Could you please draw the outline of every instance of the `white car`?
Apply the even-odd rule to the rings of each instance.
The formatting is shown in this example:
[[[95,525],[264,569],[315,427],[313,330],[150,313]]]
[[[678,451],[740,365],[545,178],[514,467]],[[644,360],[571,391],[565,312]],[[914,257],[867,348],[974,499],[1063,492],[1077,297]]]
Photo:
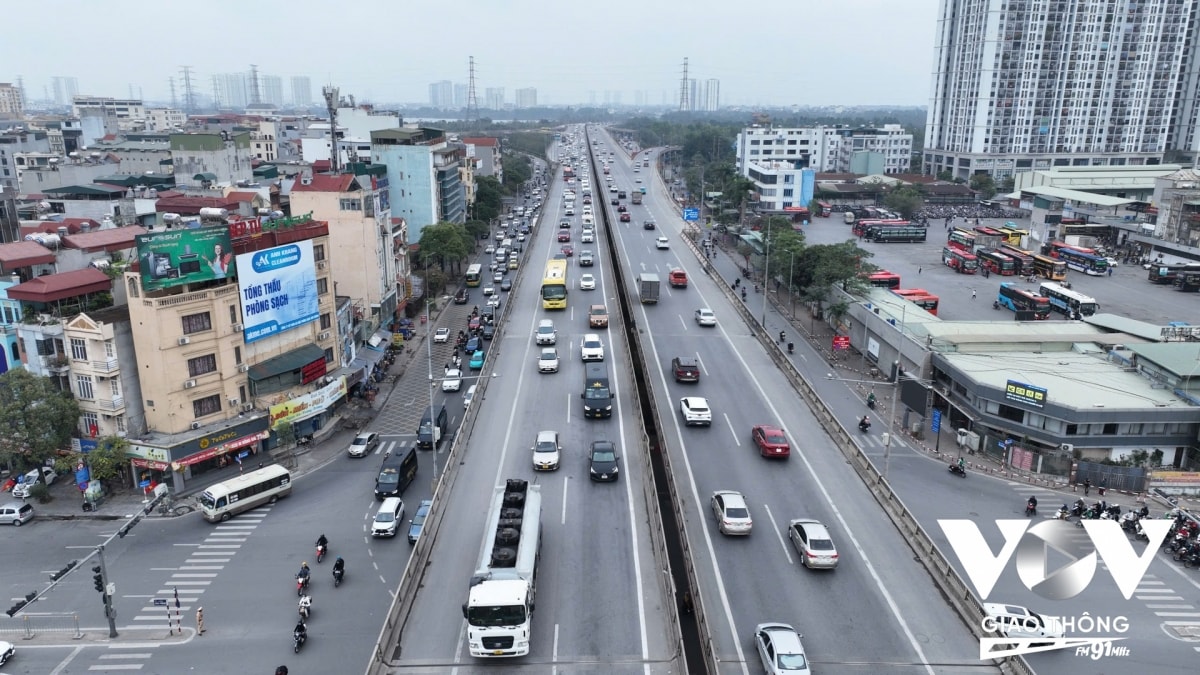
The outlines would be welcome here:
[[[594,275],[589,273],[585,273],[580,276],[580,290],[595,290],[596,286],[596,281]]]
[[[812,673],[799,635],[791,625],[780,623],[764,623],[756,626],[754,639],[764,670],[769,675],[785,675],[795,673]]]
[[[488,307],[497,308],[501,305],[501,300],[499,296],[493,296],[488,298],[486,304]]]
[[[1114,268],[1119,266],[1119,260],[1113,257],[1106,257],[1105,259],[1109,267],[1113,267]]]
[[[696,309],[694,316],[697,323],[701,326],[716,326],[716,318],[711,309],[705,308]]]
[[[554,431],[538,431],[533,448],[533,470],[555,470],[559,468],[561,456],[561,448],[558,433]]]
[[[609,191],[611,193],[616,193],[618,192],[618,188],[614,184],[610,184]]]
[[[603,361],[605,357],[603,344],[598,334],[590,333],[584,336],[581,346],[581,357],[582,361]]]
[[[995,624],[997,631],[1005,637],[1018,638],[1061,638],[1064,634],[1064,625],[1059,618],[1041,615],[1023,606],[998,603],[984,603],[983,608],[990,621]]]
[[[53,484],[58,475],[54,469],[47,467],[39,467],[29,471],[22,477],[22,481],[12,489],[12,497],[20,499],[25,499],[29,497],[30,492],[36,483],[43,483],[48,486]]]
[[[714,491],[710,500],[710,507],[717,521],[719,531],[726,535],[750,535],[753,523],[744,496],[739,492],[727,490]]]
[[[485,249],[484,253],[489,255],[494,253],[495,249],[496,248],[492,245],[488,245]]]
[[[712,420],[712,414],[706,399],[702,397],[685,397],[680,400],[680,410],[686,426],[696,425],[711,426]]]
[[[0,641],[0,665],[4,665],[15,653],[15,647],[13,644],[6,641]]]
[[[669,242],[668,238],[664,236],[661,236],[656,239],[656,248],[661,250],[662,249],[669,249]]]
[[[460,369],[455,368],[451,368],[445,371],[442,387],[442,392],[456,392],[460,390],[462,385],[462,373]]]
[[[491,285],[483,287],[483,296],[492,296],[495,292],[495,288]]]
[[[543,348],[539,355],[537,364],[539,373],[551,373],[558,372],[559,368],[559,360],[557,352],[555,348]]]
[[[447,343],[450,335],[450,329],[445,327],[441,327],[436,330],[434,336],[434,343]]]

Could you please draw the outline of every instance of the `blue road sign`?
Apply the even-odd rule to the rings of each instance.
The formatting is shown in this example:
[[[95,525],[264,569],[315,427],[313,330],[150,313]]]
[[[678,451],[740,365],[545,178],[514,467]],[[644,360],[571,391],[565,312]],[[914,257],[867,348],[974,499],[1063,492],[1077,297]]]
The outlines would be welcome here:
[[[168,602],[167,598],[153,598],[153,606],[167,606]]]
[[[935,409],[932,414],[931,419],[931,428],[932,432],[937,433],[940,431],[940,424],[942,415],[940,411]]]
[[[683,211],[683,219],[686,221],[699,221],[699,208],[684,208]]]

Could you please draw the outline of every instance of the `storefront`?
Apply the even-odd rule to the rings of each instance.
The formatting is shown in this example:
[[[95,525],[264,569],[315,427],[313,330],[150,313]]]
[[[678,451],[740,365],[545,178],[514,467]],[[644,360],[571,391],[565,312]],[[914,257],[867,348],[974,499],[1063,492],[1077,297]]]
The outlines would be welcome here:
[[[156,485],[164,483],[173,487],[173,477],[169,460],[169,454],[167,450],[140,445],[131,444],[127,451],[131,464],[131,487],[150,492]]]
[[[133,445],[130,449],[134,471],[135,486],[144,489],[158,483],[168,484],[175,493],[184,490],[189,480],[235,463],[257,462],[254,456],[264,449],[263,443],[269,436],[269,418],[266,414],[246,419],[236,418],[227,422],[202,429],[199,435],[173,435],[156,442],[152,440]]]
[[[348,388],[346,377],[341,376],[317,390],[270,407],[270,448],[279,444],[278,427],[284,424],[290,424],[292,428],[291,435],[296,440],[310,438],[318,433],[329,422],[335,408],[346,396]]]

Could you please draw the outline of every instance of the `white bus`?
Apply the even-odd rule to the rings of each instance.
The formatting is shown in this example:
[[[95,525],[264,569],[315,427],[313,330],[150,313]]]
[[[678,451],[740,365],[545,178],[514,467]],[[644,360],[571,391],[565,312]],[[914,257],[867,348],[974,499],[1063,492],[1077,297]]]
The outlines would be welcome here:
[[[1041,284],[1039,290],[1040,294],[1048,298],[1050,303],[1051,309],[1070,318],[1074,318],[1094,315],[1098,310],[1099,306],[1096,300],[1090,296],[1070,290],[1056,283],[1047,282]]]
[[[273,503],[279,498],[290,495],[292,487],[290,473],[281,465],[272,465],[249,472],[211,486],[202,493],[199,499],[204,518],[212,523],[226,520],[240,512],[245,511],[266,503]]]

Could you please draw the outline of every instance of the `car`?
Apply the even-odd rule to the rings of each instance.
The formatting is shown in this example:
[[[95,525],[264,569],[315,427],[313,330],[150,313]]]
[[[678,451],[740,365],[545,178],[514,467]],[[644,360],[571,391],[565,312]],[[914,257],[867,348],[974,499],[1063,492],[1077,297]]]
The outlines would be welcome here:
[[[535,330],[535,343],[538,345],[552,345],[556,344],[557,333],[553,321],[549,319],[544,319],[539,321],[537,328]]]
[[[510,271],[516,270],[519,268],[519,264],[518,260],[514,257],[510,257],[506,268]]]
[[[3,665],[8,662],[15,653],[15,647],[13,644],[6,641],[0,641],[0,665]]]
[[[571,229],[571,222],[568,220],[561,220],[559,224],[559,229]]]
[[[656,248],[661,250],[669,248],[669,242],[668,238],[664,236],[661,236],[656,239]]]
[[[434,343],[447,343],[450,335],[450,329],[446,327],[441,327],[436,329],[433,339]]]
[[[737,491],[725,490],[718,490],[713,493],[710,500],[710,507],[717,521],[718,529],[722,534],[731,535],[747,535],[751,533],[753,524],[747,504],[743,495]]]
[[[512,287],[512,281],[507,278],[502,280],[500,286],[500,290],[506,292],[511,291]]]
[[[454,304],[466,304],[469,300],[470,295],[468,289],[464,288],[460,288],[457,292],[454,297]]]
[[[619,476],[619,457],[616,453],[615,445],[611,441],[603,440],[596,440],[591,443],[588,455],[589,467],[589,475],[592,481],[609,482],[616,481]]]
[[[559,357],[555,348],[551,347],[549,348],[543,348],[540,352],[537,363],[539,373],[554,373],[559,371]]]
[[[788,536],[796,550],[802,564],[809,568],[834,569],[837,565],[839,556],[826,527],[817,520],[809,519],[794,519],[789,522],[788,531]]]
[[[569,257],[573,257],[573,246],[569,244],[565,244],[559,249],[563,254]]]
[[[463,398],[464,410],[468,409],[474,399],[475,394],[477,390],[478,385],[471,385],[464,394]]]
[[[590,304],[588,312],[588,322],[590,328],[607,328],[609,324],[609,316],[605,304]]]
[[[586,362],[589,361],[603,361],[605,357],[603,344],[598,334],[590,333],[584,336],[581,345],[581,360]]]
[[[462,384],[462,370],[455,368],[450,368],[445,370],[441,388],[443,392],[455,392],[460,391]]]
[[[486,307],[490,309],[495,309],[500,307],[501,301],[499,295],[494,295],[488,298],[486,303]],[[490,323],[490,319],[485,323]]]
[[[610,204],[615,206],[620,204],[620,200],[616,198],[614,198],[610,200]],[[615,188],[614,190],[611,191],[615,191]]]
[[[640,177],[636,179],[635,182],[639,184],[643,183],[643,181]],[[637,170],[638,169],[635,169],[635,173]]]
[[[1113,257],[1106,257],[1105,259],[1109,267],[1113,267],[1114,268],[1119,266],[1119,260]]]
[[[701,326],[715,326],[717,322],[714,314],[711,309],[705,308],[696,309],[694,316],[697,323]]]
[[[652,220],[645,220],[643,223],[643,228],[646,230],[656,230],[656,222]]]
[[[31,470],[19,478],[19,483],[13,487],[12,492],[13,497],[20,499],[24,499],[28,498],[33,487],[38,483],[43,483],[47,486],[53,484],[58,475],[56,471],[48,467],[39,467]]]
[[[363,457],[376,449],[379,444],[380,440],[379,434],[372,432],[366,432],[360,434],[353,440],[348,449],[348,455],[351,457]]]
[[[35,515],[33,506],[24,502],[10,502],[5,504],[0,504],[0,524],[10,524],[15,527],[20,527],[25,523],[33,519]]]
[[[481,370],[485,359],[485,352],[482,350],[475,350],[472,354],[469,361],[469,368],[472,370]]]
[[[504,272],[497,270],[493,275],[492,279],[494,283],[499,283],[503,281],[504,277]]]
[[[617,210],[619,213],[623,213],[627,212],[627,208],[624,204],[620,204]]]
[[[683,356],[677,356],[672,359],[671,366],[673,376],[676,382],[698,382],[700,379],[700,372],[699,363],[697,359],[693,357]]]
[[[790,455],[790,447],[783,429],[770,425],[757,425],[752,428],[752,439],[762,457],[778,457],[785,458]]]
[[[680,411],[686,426],[698,425],[705,426],[711,426],[712,418],[712,413],[706,399],[702,397],[684,397],[680,399]]]
[[[494,254],[495,250],[495,246],[490,244],[489,245],[485,247],[484,253],[488,255]]]
[[[533,470],[538,471],[550,471],[559,469],[561,456],[561,447],[559,443],[559,434],[555,431],[549,430],[547,431],[539,431],[536,435],[534,444],[532,448],[533,456]]]
[[[472,353],[478,350],[482,347],[482,338],[478,336],[472,336],[466,342],[464,351],[467,353]]]
[[[782,623],[763,623],[756,626],[754,638],[755,645],[765,671],[769,675],[805,674],[811,672],[804,648],[800,640],[802,636],[790,625]]]
[[[480,328],[480,336],[485,340],[493,340],[495,333],[495,326],[492,324],[486,324]]]
[[[402,500],[398,497],[391,497],[383,501],[371,525],[371,537],[394,537],[397,532],[398,527],[404,516],[405,508]]]
[[[619,217],[619,222],[631,222],[631,214],[627,213],[621,213]]]
[[[432,506],[432,500],[422,500],[419,505],[410,524],[407,537],[410,544],[415,544],[421,535],[423,528]]]
[[[581,251],[578,260],[578,264],[581,266],[593,266],[594,262],[594,255],[591,251],[585,250],[586,251]]]
[[[610,193],[614,193],[618,192],[618,188],[614,185],[612,185],[610,180],[610,185],[609,189]]]
[[[517,238],[517,242],[524,242],[526,239],[526,234],[527,228],[525,228],[518,234]]]
[[[569,242],[571,239],[569,230],[563,230],[558,233],[557,238],[557,242]]]
[[[595,290],[596,286],[596,281],[594,275],[588,273],[580,275],[580,279],[579,286],[581,290]]]
[[[494,286],[490,285],[484,287],[482,292],[485,297],[490,297],[496,292]]]
[[[1041,615],[1023,606],[1000,603],[984,603],[983,607],[985,614],[991,622],[995,624],[998,632],[1006,637],[1017,638],[1061,638],[1064,634],[1064,624],[1060,618]]]

